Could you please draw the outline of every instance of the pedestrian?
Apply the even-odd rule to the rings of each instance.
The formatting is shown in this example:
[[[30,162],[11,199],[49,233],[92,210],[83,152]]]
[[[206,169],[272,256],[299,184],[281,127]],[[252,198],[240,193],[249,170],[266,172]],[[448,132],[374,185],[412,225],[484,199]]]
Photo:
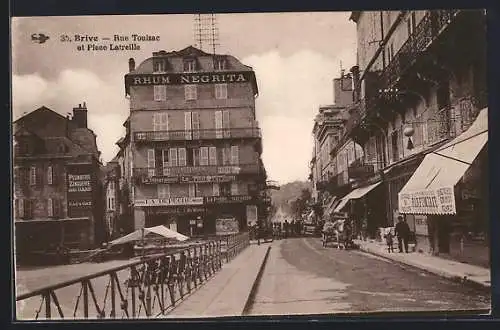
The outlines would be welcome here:
[[[408,254],[408,242],[410,234],[410,229],[406,221],[403,216],[399,215],[398,218],[398,223],[396,224],[395,231],[398,238],[398,242],[399,250],[400,253],[403,253],[403,246],[404,248],[404,252]]]
[[[291,223],[290,224],[290,236],[293,237],[295,236],[295,220],[292,219]]]
[[[394,248],[393,243],[394,245],[393,239],[393,235],[392,230],[390,227],[389,230],[385,233],[385,237],[388,250],[389,253],[393,253],[394,252]]]
[[[288,238],[289,230],[289,225],[287,220],[285,219],[283,226],[284,228],[284,237],[285,239]]]

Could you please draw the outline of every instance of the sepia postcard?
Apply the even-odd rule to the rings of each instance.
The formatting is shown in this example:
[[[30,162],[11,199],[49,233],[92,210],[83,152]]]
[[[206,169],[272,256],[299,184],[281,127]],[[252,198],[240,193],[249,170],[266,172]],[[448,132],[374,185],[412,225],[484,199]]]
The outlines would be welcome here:
[[[488,142],[488,98],[486,48],[486,10],[430,10],[48,17],[13,17],[12,22],[13,255],[15,259],[15,320],[40,320],[213,318],[231,316],[340,315],[457,312],[467,315],[490,314],[491,303]]]

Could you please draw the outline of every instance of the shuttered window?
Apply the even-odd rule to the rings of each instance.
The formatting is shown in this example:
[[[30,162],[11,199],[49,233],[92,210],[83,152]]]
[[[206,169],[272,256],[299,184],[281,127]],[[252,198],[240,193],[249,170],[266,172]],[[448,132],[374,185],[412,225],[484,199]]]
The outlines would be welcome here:
[[[224,137],[228,138],[229,136],[230,138],[230,113],[228,110],[224,110],[222,113],[222,122],[224,134]]]
[[[192,138],[192,112],[188,111],[189,112],[184,112],[185,122],[185,139],[187,140],[191,140]]]
[[[192,129],[193,139],[199,139],[200,137],[200,120],[199,113],[197,112],[192,112],[192,120],[191,118],[192,124]]]
[[[239,163],[239,146],[231,146],[231,164],[234,165],[238,165]]]
[[[201,147],[200,150],[200,165],[203,166],[207,166],[208,164],[208,147]]]
[[[215,124],[216,134],[216,138],[222,138],[223,136],[223,116],[222,111],[215,111]]]
[[[156,168],[155,161],[155,150],[153,149],[148,149],[147,152],[147,159],[148,175],[151,176],[155,176],[155,166]]]
[[[185,100],[196,100],[197,98],[197,86],[195,85],[185,85],[184,88],[185,88],[184,93],[185,91]]]
[[[218,99],[227,99],[227,84],[215,84],[215,98]]]
[[[50,185],[54,184],[53,183],[53,168],[52,166],[48,166],[47,171],[47,183]]]
[[[178,148],[178,166],[186,166],[186,148]]]
[[[166,94],[167,90],[166,85],[155,85],[153,86],[154,90],[153,89],[154,96],[154,100],[157,101],[165,101],[166,99]]]
[[[168,149],[163,149],[162,152],[162,166],[163,174],[164,176],[168,176],[170,174],[169,163],[169,153]]]
[[[169,162],[170,166],[178,166],[178,159],[177,148],[170,148],[169,151]]]
[[[153,130],[156,131],[168,131],[168,114],[166,113],[155,113],[153,117]]]
[[[215,147],[210,147],[209,150],[209,165],[217,165],[217,148]]]

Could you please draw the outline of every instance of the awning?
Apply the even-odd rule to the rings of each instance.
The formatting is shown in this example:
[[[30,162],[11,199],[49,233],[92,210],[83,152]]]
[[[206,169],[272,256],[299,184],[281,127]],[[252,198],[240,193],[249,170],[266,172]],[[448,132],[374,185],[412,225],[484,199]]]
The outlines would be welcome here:
[[[377,182],[377,183],[367,186],[355,189],[341,199],[340,203],[335,208],[334,212],[340,212],[346,205],[351,199],[358,199],[364,196],[369,192],[381,184],[381,182]]]
[[[125,236],[119,238],[110,242],[109,241],[109,245],[117,245],[132,242],[138,241],[142,239],[144,233],[144,236],[148,236],[151,234],[155,234],[161,236],[165,238],[170,239],[177,241],[184,241],[190,238],[170,229],[162,225],[154,227],[139,229]]]
[[[454,187],[463,176],[488,141],[488,112],[486,107],[480,113],[470,128],[465,132],[443,146],[426,155],[423,161],[398,195],[399,212],[409,214],[456,214]]]
[[[328,216],[333,212],[334,208],[334,206],[338,200],[336,196],[332,196],[330,200],[328,202],[327,206],[325,207],[324,216]]]

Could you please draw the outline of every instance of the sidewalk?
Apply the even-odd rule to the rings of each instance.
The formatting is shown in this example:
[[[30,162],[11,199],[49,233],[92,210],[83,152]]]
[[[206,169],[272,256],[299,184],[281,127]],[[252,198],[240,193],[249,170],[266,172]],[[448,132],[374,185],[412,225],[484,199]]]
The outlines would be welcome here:
[[[458,262],[422,253],[415,252],[409,253],[399,253],[397,247],[395,247],[395,253],[389,253],[385,244],[374,241],[368,241],[354,240],[355,244],[360,245],[360,250],[372,254],[420,269],[450,279],[471,284],[485,288],[491,288],[491,279],[490,270],[482,267]]]
[[[252,292],[259,273],[261,270],[271,247],[270,243],[261,244],[261,245],[252,244],[248,247],[238,256],[227,264],[224,264],[222,269],[216,275],[200,288],[181,302],[167,315],[159,318],[183,318],[237,316],[241,316]]]

